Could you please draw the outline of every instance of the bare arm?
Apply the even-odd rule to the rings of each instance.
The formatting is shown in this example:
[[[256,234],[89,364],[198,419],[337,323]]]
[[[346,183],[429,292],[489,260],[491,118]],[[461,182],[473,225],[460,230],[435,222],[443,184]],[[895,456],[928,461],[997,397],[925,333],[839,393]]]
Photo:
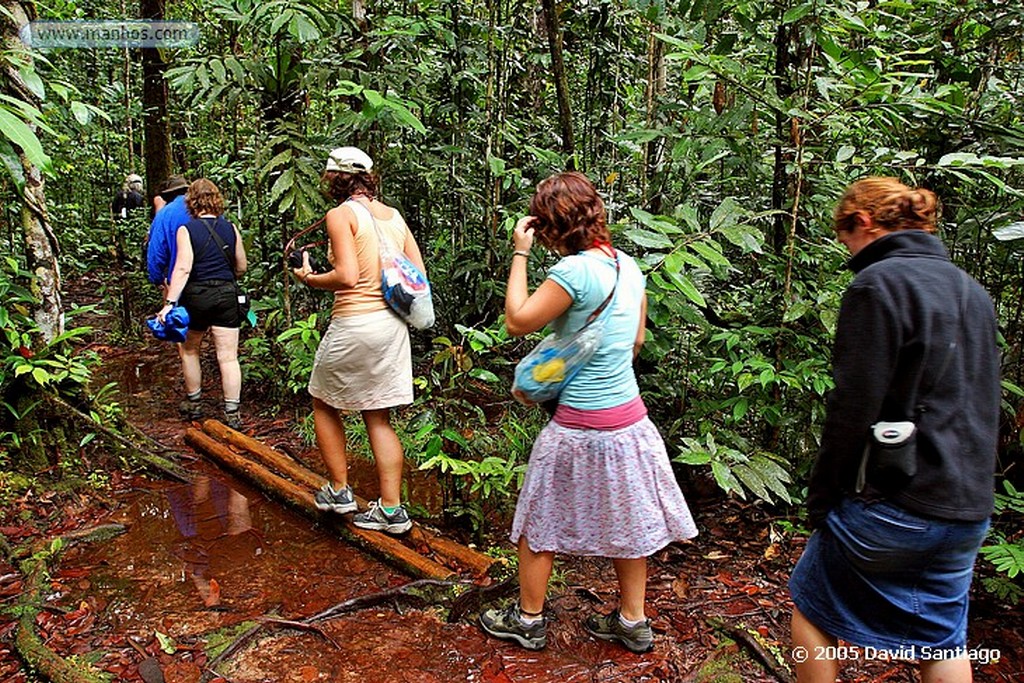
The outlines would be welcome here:
[[[407,229],[405,241],[403,245],[403,252],[419,269],[426,276],[427,274],[422,254],[414,237],[411,231]]]
[[[647,301],[646,293],[644,293],[641,303],[640,317],[637,335],[634,344],[634,351],[633,355],[635,359],[639,355],[641,348],[645,341],[646,325]]]
[[[505,323],[507,331],[513,336],[521,336],[539,330],[568,310],[572,303],[572,299],[568,292],[551,279],[545,280],[533,294],[529,295],[527,279],[527,257],[521,254],[528,253],[533,241],[533,229],[528,227],[533,219],[528,216],[518,220],[513,236],[515,251],[521,253],[513,256],[506,292],[505,311]]]
[[[193,263],[194,255],[188,230],[185,226],[180,226],[176,232],[176,248],[177,252],[175,262],[170,281],[166,294],[167,301],[178,302],[189,277]],[[166,303],[157,314],[158,319],[163,322],[166,315],[172,308],[172,304]]]
[[[235,238],[235,274],[237,278],[247,271],[247,257],[243,240],[238,228],[234,226]]]

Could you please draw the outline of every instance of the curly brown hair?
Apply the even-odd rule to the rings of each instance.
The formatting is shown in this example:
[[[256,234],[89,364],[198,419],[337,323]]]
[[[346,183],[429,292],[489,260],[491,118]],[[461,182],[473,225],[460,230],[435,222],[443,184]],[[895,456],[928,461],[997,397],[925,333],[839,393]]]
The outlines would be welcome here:
[[[895,177],[869,177],[854,182],[844,193],[833,211],[835,231],[846,231],[852,229],[854,217],[858,212],[863,211],[870,215],[873,224],[885,230],[892,231],[919,229],[935,233],[937,221],[941,212],[941,206],[937,197],[932,191],[922,188],[910,188]]]
[[[191,216],[196,217],[205,214],[209,214],[218,216],[223,213],[225,204],[223,196],[216,185],[208,179],[200,178],[191,183],[186,194],[186,206]]]
[[[535,195],[531,201],[529,213],[536,218],[531,225],[541,244],[559,254],[576,254],[600,243],[611,243],[610,234],[607,227],[605,207],[595,188],[586,176],[578,172],[565,172],[550,176],[538,184]]]
[[[340,203],[346,200],[354,194],[362,193],[372,199],[377,196],[379,189],[379,180],[374,172],[364,172],[354,173],[342,171],[326,171],[321,179],[327,193],[333,200]]]

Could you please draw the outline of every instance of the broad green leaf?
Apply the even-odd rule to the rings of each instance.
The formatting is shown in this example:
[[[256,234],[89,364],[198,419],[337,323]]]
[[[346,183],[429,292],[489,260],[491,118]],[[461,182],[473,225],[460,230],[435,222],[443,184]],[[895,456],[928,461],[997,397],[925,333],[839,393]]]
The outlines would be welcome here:
[[[670,280],[680,292],[682,292],[691,302],[700,307],[706,307],[706,301],[691,280],[684,273],[673,273],[671,272],[667,274]]]
[[[745,492],[737,479],[726,464],[718,461],[711,462],[713,476],[720,488],[727,492],[734,492],[745,500],[746,496]]]
[[[14,151],[7,139],[0,139],[0,160],[20,193],[24,186],[25,181],[24,170],[18,156]],[[6,326],[6,323],[0,323],[0,327]],[[6,310],[2,311],[6,316]]]
[[[70,105],[72,113],[79,124],[86,125],[92,120],[91,112],[87,106],[81,102],[77,101],[72,101]]]
[[[426,134],[427,130],[418,117],[402,103],[390,99],[385,101],[385,104],[389,110],[399,123],[411,128],[422,134]]]
[[[639,228],[631,228],[622,233],[626,238],[639,246],[651,249],[671,249],[674,243],[667,237],[656,232]]]
[[[814,3],[806,3],[789,9],[784,13],[782,21],[783,24],[787,24],[795,22],[807,15],[814,9]]]
[[[736,202],[732,197],[727,197],[716,208],[712,214],[709,224],[710,231],[719,231],[733,226],[737,224],[740,218],[745,217],[745,212]]]
[[[994,229],[992,233],[995,238],[1001,241],[1009,241],[1024,238],[1024,221],[1019,221]]]
[[[24,65],[19,70],[19,74],[24,83],[32,93],[36,97],[41,101],[45,100],[45,86],[40,76],[33,66],[29,65]]]
[[[28,125],[5,108],[0,107],[0,133],[12,143],[20,147],[29,161],[41,169],[49,171],[51,167],[50,158],[46,155],[38,138]]]
[[[176,652],[177,647],[173,638],[159,631],[155,631],[155,635],[161,648],[161,650],[167,654],[172,655]]]
[[[370,89],[364,89],[362,93],[368,103],[375,109],[381,108],[384,102],[384,99],[378,91]]]

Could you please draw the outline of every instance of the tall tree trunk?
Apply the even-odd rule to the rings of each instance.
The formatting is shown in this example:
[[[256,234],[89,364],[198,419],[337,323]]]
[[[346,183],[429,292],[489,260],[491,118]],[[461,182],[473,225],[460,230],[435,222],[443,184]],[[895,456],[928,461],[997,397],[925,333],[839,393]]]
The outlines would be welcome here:
[[[786,247],[788,230],[785,218],[789,179],[785,169],[792,156],[786,149],[786,143],[791,136],[790,121],[783,110],[775,111],[775,132],[776,140],[771,198],[774,215],[773,222],[772,242],[774,253],[782,254]],[[775,51],[775,65],[774,72],[776,93],[780,99],[785,100],[794,92],[789,73],[791,61],[790,46],[790,26],[781,22],[781,11],[774,43]]]
[[[566,157],[569,169],[575,167],[573,156],[575,149],[574,135],[567,76],[565,70],[563,56],[563,43],[555,0],[542,0],[543,10],[551,60],[552,74],[555,82],[558,104],[560,128],[562,139],[562,150]]]
[[[173,166],[171,142],[167,112],[168,95],[165,78],[166,64],[158,48],[142,48],[143,92],[143,117],[146,185],[152,197],[158,185],[171,175]],[[162,21],[165,15],[164,0],[140,0],[140,19]]]
[[[31,286],[36,305],[32,316],[39,327],[43,342],[48,343],[64,331],[64,325],[60,289],[60,274],[57,259],[59,244],[51,228],[45,201],[45,181],[40,170],[16,144],[11,142],[18,154],[24,177],[20,210],[21,224],[26,250],[26,261],[28,269],[33,275]],[[32,67],[31,54],[26,51],[18,36],[19,30],[35,17],[33,4],[4,0],[0,5],[3,9],[3,49],[19,55],[20,60],[7,61],[0,86],[4,94],[33,107],[37,106],[37,99],[25,82],[20,72],[10,64],[24,61],[28,69]]]
[[[657,25],[652,24],[648,40],[648,71],[646,101],[646,127],[651,130],[656,126],[657,106],[665,91],[666,73],[664,61],[664,45],[655,33],[660,29]],[[644,162],[645,172],[644,183],[647,209],[653,213],[661,213],[662,197],[660,188],[654,188],[654,180],[661,167],[663,140],[659,137],[647,142],[644,146]]]

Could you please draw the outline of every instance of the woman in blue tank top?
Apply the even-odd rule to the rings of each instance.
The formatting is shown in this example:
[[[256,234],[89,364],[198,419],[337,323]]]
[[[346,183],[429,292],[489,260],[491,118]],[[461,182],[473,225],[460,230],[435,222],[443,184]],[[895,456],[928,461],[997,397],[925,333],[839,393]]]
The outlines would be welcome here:
[[[241,375],[237,351],[241,321],[236,280],[247,268],[245,249],[239,230],[223,217],[224,200],[217,186],[205,177],[190,184],[186,197],[186,205],[192,220],[176,229],[176,256],[164,307],[156,314],[161,321],[179,301],[189,314],[189,331],[180,349],[186,396],[179,408],[187,419],[197,419],[202,416],[200,352],[202,341],[207,331],[211,331],[216,351],[223,392],[225,424],[236,429],[241,428],[240,409]]]
[[[486,610],[479,619],[484,630],[496,637],[512,640],[529,649],[540,649],[546,645],[547,625],[543,614],[546,591],[555,553],[608,557],[614,565],[620,588],[618,606],[609,613],[594,613],[583,624],[595,638],[616,642],[637,653],[653,648],[653,633],[644,611],[647,574],[646,558],[669,543],[697,536],[696,527],[673,474],[661,436],[649,419],[638,389],[632,363],[644,340],[646,300],[643,276],[633,258],[612,248],[603,203],[589,180],[582,173],[560,173],[541,182],[530,205],[530,215],[520,219],[513,234],[514,248],[506,295],[506,327],[512,336],[523,336],[550,325],[561,334],[570,334],[581,328],[590,314],[609,299],[599,350],[562,391],[554,415],[533,446],[511,533],[519,555],[520,600],[505,610]],[[562,257],[531,295],[527,283],[527,259],[535,236],[544,246]]]

